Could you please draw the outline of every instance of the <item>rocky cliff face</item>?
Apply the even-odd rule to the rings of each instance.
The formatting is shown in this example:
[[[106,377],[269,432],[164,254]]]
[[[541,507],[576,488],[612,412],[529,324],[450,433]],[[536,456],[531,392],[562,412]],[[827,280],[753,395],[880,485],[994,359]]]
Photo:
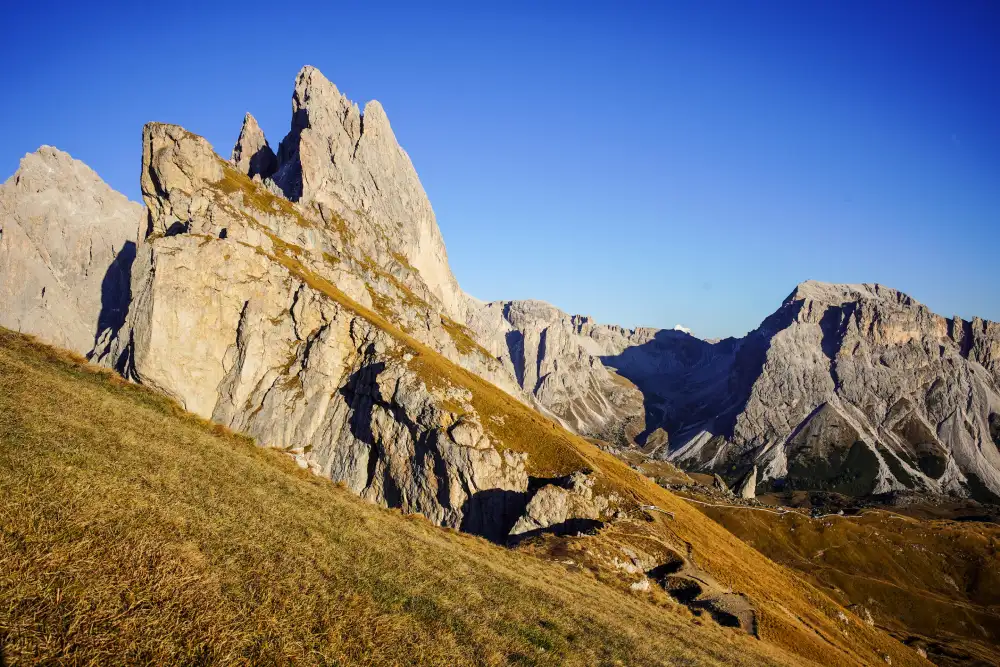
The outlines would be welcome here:
[[[362,110],[348,99],[317,69],[306,66],[298,75],[293,96],[291,129],[280,145],[277,170],[272,179],[289,199],[343,216],[354,213],[359,224],[351,226],[360,244],[372,246],[387,241],[389,254],[396,254],[417,271],[430,292],[441,305],[445,314],[461,323],[465,319],[466,299],[450,269],[444,244],[431,206],[408,155],[398,144],[385,112],[377,101],[369,101]]]
[[[505,536],[523,508],[528,485],[524,456],[498,447],[486,431],[465,387],[419,371],[420,360],[443,354],[501,384],[506,376],[498,363],[479,349],[460,325],[443,318],[422,298],[429,293],[417,271],[388,274],[351,242],[349,222],[313,207],[279,198],[219,158],[205,140],[176,126],[151,124],[145,128],[141,188],[150,214],[132,271],[132,303],[123,328],[103,336],[94,358],[174,398],[190,411],[254,436],[263,444],[291,452],[304,468],[345,484],[359,495],[378,503],[424,514],[437,523],[464,528],[496,538]]]
[[[45,146],[23,158],[17,172],[0,187],[0,326],[29,333],[82,354],[91,351],[98,331],[120,326],[128,304],[129,275],[143,208],[110,188],[85,164],[54,148]]]
[[[490,353],[498,358],[524,391],[531,394],[567,426],[579,433],[623,444],[631,442],[644,429],[644,409],[642,395],[633,384],[600,361],[603,357],[616,352],[629,344],[630,336],[643,336],[620,328],[595,325],[591,319],[583,316],[571,316],[544,302],[527,300],[486,303],[477,308],[470,308],[468,323]]]
[[[795,488],[826,489],[857,495],[907,489],[990,498],[1000,493],[1000,446],[991,427],[1000,411],[1000,375],[996,371],[997,326],[980,320],[969,322],[937,316],[907,295],[879,285],[836,285],[808,282],[797,287],[776,313],[744,339],[716,344],[719,354],[691,367],[690,375],[703,378],[704,391],[695,392],[700,409],[670,401],[669,376],[650,379],[653,386],[658,380],[667,404],[663,417],[674,438],[669,458],[688,467],[739,475],[755,463],[761,468],[758,483],[778,482]]]
[[[732,482],[746,478],[756,464],[755,485],[828,490],[857,495],[911,489],[992,499],[1000,493],[1000,376],[998,361],[999,325],[988,321],[941,318],[903,293],[878,285],[830,285],[808,281],[799,286],[776,313],[745,338],[708,342],[676,330],[626,329],[592,323],[588,318],[568,315],[542,302],[500,302],[486,305],[470,319],[470,326],[526,389],[576,431],[614,441],[636,441],[647,453],[671,460],[689,469],[722,473]]]
[[[503,441],[518,437],[504,416],[521,401],[539,405],[449,312],[464,318],[466,298],[433,262],[447,263],[435,221],[409,160],[396,144],[380,106],[370,104],[364,118],[315,69],[305,68],[296,83],[294,128],[278,161],[252,116],[248,114],[229,162],[222,160],[205,140],[175,125],[151,124],[144,128],[141,185],[147,212],[110,191],[87,168],[48,148],[26,159],[24,167],[5,188],[4,247],[14,260],[4,265],[8,326],[34,331],[55,344],[81,320],[75,348],[128,377],[170,395],[194,413],[256,436],[262,444],[287,450],[301,466],[345,484],[370,501],[422,513],[435,522],[503,539],[523,512],[531,496],[526,454]],[[81,301],[35,312],[32,290],[53,299],[64,296],[55,285]],[[12,289],[43,269],[58,281]],[[349,156],[333,144],[349,136],[355,143]],[[284,196],[295,177],[302,181],[293,202]],[[324,164],[309,151],[328,141]],[[84,190],[95,201],[80,209],[75,197]],[[544,477],[573,471],[536,465]],[[493,384],[514,397],[494,396]],[[474,402],[473,386],[484,388]],[[475,375],[491,383],[475,385]]]

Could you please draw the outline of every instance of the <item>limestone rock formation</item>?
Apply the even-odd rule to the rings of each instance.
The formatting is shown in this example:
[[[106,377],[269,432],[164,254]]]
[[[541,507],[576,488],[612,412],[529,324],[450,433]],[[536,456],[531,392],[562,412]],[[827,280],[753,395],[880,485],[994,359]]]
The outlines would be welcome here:
[[[397,254],[418,272],[423,281],[441,304],[445,314],[460,323],[464,322],[467,301],[449,267],[444,243],[429,201],[408,155],[398,144],[385,112],[377,101],[369,101],[362,110],[348,99],[316,68],[307,66],[298,73],[293,97],[291,130],[279,146],[277,173],[273,180],[291,200],[334,212],[341,216],[353,211],[364,225],[351,226],[355,234],[372,237],[371,244],[385,236],[389,244],[388,252]]]
[[[567,426],[579,433],[601,438],[620,444],[627,444],[643,430],[644,409],[642,396],[632,383],[601,362],[601,356],[620,349],[622,335],[613,328],[595,326],[590,318],[569,315],[542,301],[509,301],[489,303],[470,308],[468,324],[489,352],[499,358],[525,391],[530,393]]]
[[[146,240],[178,234],[197,234],[259,247],[301,264],[310,275],[329,282],[362,306],[372,309],[438,352],[517,397],[528,400],[502,365],[474,341],[465,327],[440,313],[441,305],[416,270],[386,245],[388,236],[377,234],[372,244],[364,244],[359,237],[366,224],[354,211],[346,211],[343,217],[326,208],[292,203],[243,177],[235,168],[220,159],[206,140],[174,125],[148,124],[144,131],[144,166],[141,179],[144,197],[150,206]]]
[[[120,326],[128,306],[128,283],[143,208],[112,189],[83,163],[54,148],[45,146],[21,159],[19,170],[0,187],[0,325],[35,335],[48,342],[86,354],[93,348],[97,331]]]
[[[255,119],[251,114],[247,112],[237,141],[232,152],[231,162],[236,169],[252,178],[266,179],[271,177],[277,169],[277,158],[267,142],[263,132]]]
[[[705,342],[680,330],[624,329],[568,315],[542,302],[496,302],[471,311],[469,325],[489,350],[501,360],[523,387],[577,432],[619,442],[634,440],[646,454],[668,459],[688,469],[719,473],[734,483],[759,464],[758,483],[772,482],[793,488],[830,490],[856,495],[911,489],[992,499],[1000,493],[1000,323],[940,318],[906,295],[880,285],[832,285],[808,281],[797,287],[780,309],[744,338]]]
[[[722,478],[717,474],[713,474],[713,488],[723,494],[729,496],[733,495],[733,492]]]
[[[702,377],[705,390],[691,392],[697,407],[680,402],[663,415],[676,444],[668,458],[690,468],[738,474],[756,463],[761,469],[761,481],[775,480],[795,488],[824,489],[859,495],[909,489],[993,498],[1000,494],[1000,450],[990,430],[1000,409],[1000,375],[996,368],[997,325],[981,321],[946,320],[901,292],[878,285],[835,285],[807,282],[797,287],[778,311],[744,339],[714,344],[717,354],[688,370],[689,377]],[[660,389],[669,400],[671,376],[660,376]]]
[[[578,471],[563,479],[542,487],[532,496],[521,516],[510,531],[510,536],[521,536],[546,529],[555,528],[565,532],[574,532],[596,524],[610,507],[610,500],[593,492],[594,477]]]
[[[204,139],[173,125],[149,124],[144,131],[142,186],[150,217],[132,271],[132,302],[124,327],[103,337],[94,357],[127,376],[177,399],[189,411],[253,436],[263,444],[289,451],[303,467],[345,484],[358,495],[381,504],[424,514],[432,521],[501,539],[521,511],[528,484],[524,455],[499,450],[484,431],[468,390],[427,374],[419,360],[434,353],[370,309],[379,301],[391,302],[395,292],[379,292],[379,283],[358,260],[333,243],[325,221],[256,185],[219,158]],[[428,325],[413,333],[463,359],[438,316],[436,329]],[[414,317],[430,317],[411,295]]]
[[[736,497],[743,499],[752,499],[756,498],[756,489],[758,474],[757,466],[753,465],[752,467],[744,476],[735,487],[733,492]]]

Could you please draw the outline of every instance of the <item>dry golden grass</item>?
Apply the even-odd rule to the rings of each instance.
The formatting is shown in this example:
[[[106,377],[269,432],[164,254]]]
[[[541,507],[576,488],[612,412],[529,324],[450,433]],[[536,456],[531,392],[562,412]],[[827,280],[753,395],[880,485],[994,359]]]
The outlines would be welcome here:
[[[58,662],[74,664],[551,664],[795,664],[799,660],[766,644],[609,587],[590,576],[427,523],[424,519],[368,505],[333,484],[300,471],[284,456],[181,411],[175,403],[17,334],[0,329],[0,629],[0,643],[7,665]]]
[[[443,326],[450,336],[455,344],[460,354],[465,355],[476,352],[486,359],[493,359],[493,355],[475,340],[468,328],[443,315],[441,319]]]
[[[276,196],[265,188],[256,184],[228,163],[220,159],[223,169],[223,178],[214,184],[220,191],[228,195],[238,193],[242,196],[243,205],[252,209],[269,214],[281,213],[291,217],[302,227],[312,227],[311,223],[303,217],[291,202],[284,198]]]
[[[1000,526],[986,523],[915,519],[883,511],[870,512],[859,517],[814,519],[795,513],[778,515],[736,508],[703,507],[703,511],[770,558],[799,570],[845,605],[862,604],[870,610],[877,624],[901,639],[928,645],[938,664],[965,664],[978,660],[982,664],[1000,664]]]

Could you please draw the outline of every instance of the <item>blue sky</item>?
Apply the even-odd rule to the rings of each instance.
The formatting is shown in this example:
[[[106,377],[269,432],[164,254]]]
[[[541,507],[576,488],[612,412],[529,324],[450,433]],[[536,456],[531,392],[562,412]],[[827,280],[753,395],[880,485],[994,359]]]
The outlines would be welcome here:
[[[288,129],[293,78],[303,64],[316,65],[354,101],[380,100],[432,199],[458,281],[469,292],[483,299],[538,298],[609,323],[668,327],[680,322],[704,337],[739,335],[756,326],[801,281],[880,282],[907,292],[939,313],[1000,319],[1000,4],[993,2],[835,2],[761,2],[352,4],[296,3],[286,10],[272,3],[149,4],[148,8],[30,3],[3,8],[3,101],[0,105],[0,174],[6,179],[23,154],[50,143],[85,161],[115,188],[138,200],[141,126],[151,120],[177,123],[205,136],[227,157],[246,110],[256,115],[274,148]]]

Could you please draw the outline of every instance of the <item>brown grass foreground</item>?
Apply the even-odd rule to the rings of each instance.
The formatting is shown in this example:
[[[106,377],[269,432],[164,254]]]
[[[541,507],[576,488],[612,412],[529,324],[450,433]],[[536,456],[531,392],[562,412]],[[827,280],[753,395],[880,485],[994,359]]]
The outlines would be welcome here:
[[[84,364],[81,360],[0,328],[0,645],[7,665],[58,661],[71,664],[508,664],[801,664],[800,660],[768,644],[694,618],[672,605],[660,606],[613,589],[589,576],[391,511],[368,505],[328,482],[302,472],[282,455],[184,413],[171,401]]]
[[[799,513],[775,514],[738,507],[697,507],[772,559],[800,571],[844,605],[857,604],[865,606],[876,624],[900,639],[926,649],[938,665],[1000,665],[1000,526],[991,523],[921,520],[885,511],[868,511],[858,517],[813,519]]]

